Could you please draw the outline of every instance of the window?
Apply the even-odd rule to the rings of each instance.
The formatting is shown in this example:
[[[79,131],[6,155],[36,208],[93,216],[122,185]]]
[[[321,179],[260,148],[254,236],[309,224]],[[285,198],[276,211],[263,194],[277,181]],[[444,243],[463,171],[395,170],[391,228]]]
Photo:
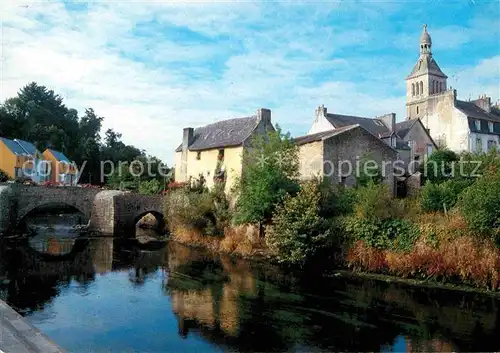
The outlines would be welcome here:
[[[443,82],[441,82],[439,83],[440,87],[439,85],[440,89],[439,88],[440,92],[444,91],[443,84]]]
[[[420,94],[424,94],[423,86],[423,82],[421,80],[420,82]]]
[[[482,121],[478,120],[473,121],[475,122],[475,126],[476,130],[480,130],[479,131],[481,130],[481,122]]]
[[[493,149],[494,147],[496,150],[497,145],[497,141],[493,140],[488,140],[487,144],[488,150],[489,151]]]
[[[433,94],[434,92],[434,79],[431,83],[430,88],[430,94]]]
[[[477,139],[476,137],[476,150],[477,152],[481,152],[483,151],[482,140],[482,139],[478,137]]]
[[[432,154],[433,150],[433,145],[429,144],[428,146],[427,144],[427,154],[428,156]]]
[[[196,157],[197,160],[200,160],[201,158],[201,151],[198,151]]]
[[[416,110],[417,116],[419,113],[419,108],[420,107],[416,106]]]
[[[415,96],[415,85],[416,84],[412,83],[412,96]]]
[[[419,85],[417,81],[416,86],[416,95],[419,95]]]
[[[218,154],[218,158],[219,160],[223,160],[224,158],[224,149],[220,149]]]
[[[488,122],[488,126],[489,132],[493,132],[494,131],[494,127],[493,122]]]

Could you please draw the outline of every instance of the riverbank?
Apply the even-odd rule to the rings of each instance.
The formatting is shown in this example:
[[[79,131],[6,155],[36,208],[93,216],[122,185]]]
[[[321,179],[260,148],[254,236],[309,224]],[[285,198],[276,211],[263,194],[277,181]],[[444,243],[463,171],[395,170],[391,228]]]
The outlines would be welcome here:
[[[335,270],[324,275],[325,277],[332,278],[344,278],[348,279],[355,278],[361,278],[374,280],[387,283],[397,283],[413,287],[445,290],[449,290],[457,292],[480,294],[486,295],[495,298],[500,298],[500,292],[496,291],[491,291],[461,284],[445,283],[429,280],[409,278],[403,278],[389,275],[356,271],[348,270]]]
[[[63,349],[58,346],[15,311],[7,304],[0,299],[0,351],[7,353],[13,352],[18,353],[66,353]]]
[[[412,287],[436,289],[448,290],[458,292],[481,294],[487,295],[496,298],[500,298],[500,292],[496,291],[486,290],[482,288],[468,285],[450,282],[441,282],[433,279],[411,278],[405,278],[387,274],[360,271],[346,268],[337,268],[331,267],[320,276],[327,278],[341,278],[352,279],[361,278],[374,280],[386,283],[398,283]],[[169,241],[180,244],[189,248],[198,249],[212,253],[215,255],[219,254],[247,260],[257,264],[271,264],[277,266],[281,266],[272,256],[268,248],[264,244],[262,247],[263,240],[259,241],[261,248],[255,249],[249,252],[246,251],[242,252],[238,247],[232,248],[223,247],[224,238],[212,239],[196,232],[189,232],[179,236],[171,235]],[[233,232],[240,235],[236,239],[234,235],[230,235],[231,240],[226,240],[225,243],[237,244],[238,241],[242,241],[241,232]],[[294,270],[295,274],[301,270]],[[285,265],[284,267],[291,268]]]

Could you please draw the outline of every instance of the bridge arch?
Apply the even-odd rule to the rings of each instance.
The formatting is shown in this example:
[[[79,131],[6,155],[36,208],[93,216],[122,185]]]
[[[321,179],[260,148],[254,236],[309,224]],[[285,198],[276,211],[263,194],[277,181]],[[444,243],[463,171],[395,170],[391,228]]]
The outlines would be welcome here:
[[[46,210],[51,210],[64,209],[69,208],[78,212],[85,217],[86,222],[90,221],[90,214],[83,208],[78,205],[73,204],[66,202],[42,202],[42,203],[31,205],[25,208],[17,214],[16,224],[18,224],[24,220],[27,216],[39,210],[48,209]]]

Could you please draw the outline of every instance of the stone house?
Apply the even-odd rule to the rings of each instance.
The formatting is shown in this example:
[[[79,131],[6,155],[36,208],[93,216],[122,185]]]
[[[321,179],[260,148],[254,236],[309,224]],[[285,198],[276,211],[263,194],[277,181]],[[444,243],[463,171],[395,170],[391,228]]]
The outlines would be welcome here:
[[[500,107],[492,105],[490,97],[482,96],[476,100],[468,101],[457,100],[457,91],[447,86],[447,77],[439,67],[432,54],[432,41],[425,25],[420,40],[420,55],[413,69],[406,79],[406,107],[408,120],[420,119],[432,137],[440,147],[446,147],[454,151],[486,152],[500,143]]]
[[[352,116],[328,113],[326,107],[321,106],[316,109],[315,119],[308,134],[312,134],[341,128],[357,124],[393,148],[398,151],[402,166],[410,174],[417,169],[417,162],[413,166],[412,161],[420,162],[437,147],[435,143],[419,119],[408,121],[404,121],[396,123],[396,114],[392,113],[373,118],[369,118],[357,116]]]
[[[398,158],[398,152],[392,147],[373,134],[359,123],[325,131],[318,132],[295,138],[294,142],[299,146],[300,174],[301,179],[305,180],[317,177],[322,177],[334,184],[343,184],[347,186],[355,186],[357,178],[363,171],[363,164],[370,159],[371,166],[369,171],[380,170],[383,181],[395,193],[395,181],[393,169],[393,164]]]
[[[271,110],[262,108],[257,110],[257,114],[252,116],[221,121],[194,129],[190,127],[184,128],[182,144],[175,150],[175,182],[188,182],[193,178],[204,177],[207,187],[211,188],[216,180],[220,178],[226,178],[225,192],[229,194],[237,179],[242,173],[242,162],[244,150],[250,146],[253,137],[257,135],[263,135],[275,130],[271,120]]]

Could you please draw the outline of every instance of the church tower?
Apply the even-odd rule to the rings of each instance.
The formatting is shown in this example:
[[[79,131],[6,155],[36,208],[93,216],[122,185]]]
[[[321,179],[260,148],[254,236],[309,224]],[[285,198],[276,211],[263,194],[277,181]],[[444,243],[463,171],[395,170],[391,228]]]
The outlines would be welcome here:
[[[432,95],[436,95],[447,90],[447,76],[442,72],[432,55],[432,41],[427,29],[427,25],[424,25],[423,32],[420,38],[420,55],[417,62],[406,79],[407,99],[406,97],[407,119],[423,118],[426,114],[427,108],[427,99]]]

